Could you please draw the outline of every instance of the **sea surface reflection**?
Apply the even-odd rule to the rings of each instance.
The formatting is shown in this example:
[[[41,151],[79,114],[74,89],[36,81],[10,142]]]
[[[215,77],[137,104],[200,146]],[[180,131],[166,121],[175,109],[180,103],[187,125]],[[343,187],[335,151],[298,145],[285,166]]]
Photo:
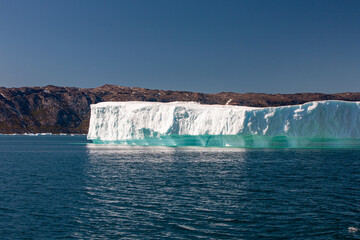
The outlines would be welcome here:
[[[234,217],[234,207],[241,207],[237,202],[237,198],[244,194],[243,172],[244,150],[240,149],[221,149],[149,147],[135,147],[99,145],[88,144],[89,163],[86,193],[96,202],[95,215],[107,220],[112,219],[112,226],[118,226],[117,237],[142,238],[159,238],[164,237],[183,238],[207,236],[231,236],[230,230],[234,228],[232,221],[237,221]],[[230,167],[227,155],[231,153],[234,157]],[[94,235],[105,230],[104,228],[100,227],[94,231]],[[229,175],[233,175],[231,183],[224,181]],[[224,227],[227,231],[221,232]]]

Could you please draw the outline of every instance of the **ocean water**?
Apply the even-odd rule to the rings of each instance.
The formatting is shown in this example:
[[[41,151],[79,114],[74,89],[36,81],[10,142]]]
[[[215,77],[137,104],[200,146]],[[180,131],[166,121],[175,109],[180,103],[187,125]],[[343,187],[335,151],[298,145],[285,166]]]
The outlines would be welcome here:
[[[260,149],[181,147],[153,147],[98,145],[89,143],[84,136],[0,136],[0,239],[162,239],[360,239],[360,232],[350,228],[360,229],[360,150],[343,148],[311,149]]]

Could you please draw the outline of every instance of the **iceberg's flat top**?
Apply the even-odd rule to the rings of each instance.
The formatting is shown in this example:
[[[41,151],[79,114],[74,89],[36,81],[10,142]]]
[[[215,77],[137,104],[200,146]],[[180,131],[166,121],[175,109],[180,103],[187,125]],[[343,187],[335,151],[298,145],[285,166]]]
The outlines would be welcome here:
[[[104,102],[91,105],[91,115],[88,139],[103,141],[119,141],[134,140],[172,136],[252,136],[302,138],[360,138],[360,102],[330,101],[319,101],[299,105],[263,108],[225,105],[206,105],[193,102],[173,102],[169,103],[151,102]]]
[[[96,104],[92,104],[91,106],[102,107],[106,107],[110,106],[114,107],[119,106],[131,106],[135,107],[150,106],[167,105],[165,106],[180,106],[184,107],[184,106],[188,107],[199,108],[227,108],[256,109],[260,109],[262,108],[252,107],[243,106],[225,105],[221,105],[213,104],[215,105],[207,104],[201,104],[197,102],[181,102],[183,101],[169,102],[164,103],[162,102],[155,102],[135,101],[130,101],[126,102],[101,102]]]

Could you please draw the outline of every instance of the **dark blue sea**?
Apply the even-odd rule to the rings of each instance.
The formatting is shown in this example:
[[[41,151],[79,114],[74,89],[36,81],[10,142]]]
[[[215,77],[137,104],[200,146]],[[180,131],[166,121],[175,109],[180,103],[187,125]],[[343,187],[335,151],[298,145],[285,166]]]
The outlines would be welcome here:
[[[0,239],[7,239],[360,239],[360,207],[360,149],[245,149],[237,148],[149,147],[98,145],[89,143],[84,136],[0,136]]]

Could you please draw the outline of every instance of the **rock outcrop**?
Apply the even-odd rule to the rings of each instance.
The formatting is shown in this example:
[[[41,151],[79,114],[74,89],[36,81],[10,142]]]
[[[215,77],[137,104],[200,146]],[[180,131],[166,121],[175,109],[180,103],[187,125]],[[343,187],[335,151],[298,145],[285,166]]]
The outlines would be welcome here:
[[[125,87],[113,85],[106,85],[96,88],[89,88],[85,89],[72,87],[59,87],[50,85],[43,87],[0,88],[0,133],[6,134],[19,133],[66,133],[87,134],[90,115],[90,104],[106,101],[155,101],[160,102],[183,101],[193,101],[205,104],[224,104],[259,107],[265,107],[291,105],[300,104],[312,101],[329,100],[360,101],[360,93],[342,93],[334,94],[312,93],[282,94],[244,93],[223,92],[215,94],[207,94],[194,92],[161,90],[156,90],[133,87]]]

